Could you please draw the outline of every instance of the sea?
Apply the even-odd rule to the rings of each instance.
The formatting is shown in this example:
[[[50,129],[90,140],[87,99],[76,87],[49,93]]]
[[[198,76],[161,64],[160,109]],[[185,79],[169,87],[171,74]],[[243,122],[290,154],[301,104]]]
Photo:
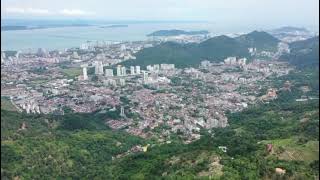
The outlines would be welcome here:
[[[224,24],[212,22],[116,22],[108,23],[85,22],[90,24],[92,26],[80,26],[58,27],[42,29],[6,31],[1,31],[1,50],[18,50],[24,52],[30,52],[35,51],[39,48],[44,48],[48,50],[63,50],[67,48],[79,47],[82,44],[88,41],[107,41],[111,42],[132,41],[139,41],[149,39],[146,35],[158,30],[165,30],[176,29],[189,31],[194,30],[205,30],[209,31],[211,36],[225,34],[225,35],[237,33],[246,33],[257,29],[255,27],[236,25],[238,26],[232,25],[227,26]],[[25,23],[17,21],[8,21],[7,25],[30,25],[28,24],[37,25],[36,22],[29,22]],[[116,24],[122,24],[129,25],[126,27],[102,28],[100,26],[110,25],[114,25]],[[46,22],[38,22],[38,24],[43,24]],[[5,24],[1,23],[2,27]]]

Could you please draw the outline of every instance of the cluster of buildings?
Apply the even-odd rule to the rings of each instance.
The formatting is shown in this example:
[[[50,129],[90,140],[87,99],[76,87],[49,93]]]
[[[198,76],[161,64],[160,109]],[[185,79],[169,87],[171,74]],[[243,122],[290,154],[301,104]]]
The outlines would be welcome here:
[[[114,71],[112,68],[104,69],[104,66],[101,61],[97,61],[94,63],[94,67],[95,71],[94,74],[96,75],[100,75],[100,76],[104,75],[105,77],[103,81],[105,85],[110,85],[115,86],[120,83],[120,86],[124,86],[125,84],[126,79],[129,79],[133,77],[131,76],[137,76],[142,77],[141,82],[145,84],[160,83],[169,83],[170,81],[169,79],[163,76],[158,76],[159,73],[162,73],[175,70],[175,68],[174,64],[162,64],[148,65],[145,70],[141,70],[141,66],[130,66],[129,73],[127,73],[127,69],[125,66],[117,65],[116,70],[116,75],[114,75]],[[81,64],[82,70],[82,75],[80,75],[78,79],[81,80],[89,80],[88,74],[87,69],[88,71],[88,64],[83,64],[82,66]]]
[[[267,101],[277,98],[277,90],[271,88],[266,78],[272,75],[282,76],[288,73],[292,68],[285,63],[271,60],[265,61],[257,59],[249,62],[246,58],[229,57],[220,63],[213,63],[209,61],[202,61],[199,68],[177,69],[174,64],[154,64],[142,69],[139,65],[127,67],[116,64],[125,60],[128,54],[132,54],[140,49],[153,46],[146,42],[129,43],[89,43],[81,45],[79,49],[70,49],[64,52],[48,51],[39,48],[38,52],[26,54],[20,53],[13,58],[19,61],[14,66],[5,54],[0,55],[5,62],[1,65],[1,95],[11,97],[12,103],[19,109],[27,113],[63,114],[65,106],[76,112],[87,113],[112,111],[119,112],[119,119],[106,119],[106,125],[116,129],[123,129],[129,133],[146,138],[155,136],[159,137],[159,141],[167,141],[170,137],[170,133],[178,133],[188,142],[200,138],[200,130],[228,126],[227,111],[236,112],[244,109],[260,100]],[[78,68],[81,73],[78,79],[66,77],[62,70],[69,68]],[[261,89],[268,87],[269,89],[264,96],[259,97]]]
[[[175,69],[175,65],[173,64],[159,64],[161,65],[157,64],[153,64],[155,65],[149,65],[145,68],[150,72],[159,72],[161,70],[173,70]]]
[[[235,57],[229,57],[225,59],[224,62],[225,64],[230,65],[234,65],[245,66],[247,62],[247,59],[246,58],[242,58],[238,59]]]
[[[224,62],[218,63],[212,63],[212,62],[207,60],[201,61],[200,66],[198,67],[203,68],[208,68],[214,66],[218,64],[222,64],[234,66],[238,66],[242,67],[246,66],[248,61],[247,62],[247,58],[228,57],[225,60],[224,58]]]

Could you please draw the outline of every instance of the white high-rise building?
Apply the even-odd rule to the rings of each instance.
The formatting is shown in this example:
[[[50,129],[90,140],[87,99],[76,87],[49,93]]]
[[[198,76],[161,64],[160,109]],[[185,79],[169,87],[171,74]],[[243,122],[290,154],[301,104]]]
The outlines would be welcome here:
[[[105,85],[110,86],[115,86],[113,87],[117,86],[116,81],[113,79],[108,79],[103,81]]]
[[[225,59],[224,62],[226,64],[231,65],[235,65],[237,62],[236,57],[229,57]]]
[[[126,76],[126,67],[122,67],[121,70],[121,74],[122,76]]]
[[[89,45],[86,43],[84,43],[80,45],[80,49],[82,50],[86,50],[89,49]]]
[[[119,80],[120,86],[125,86],[125,79],[121,79]]]
[[[28,103],[26,109],[27,114],[29,114],[31,109],[31,105],[32,104]]]
[[[205,61],[201,61],[201,67],[209,67],[211,64],[211,62],[207,60],[203,60]]]
[[[104,75],[104,66],[101,61],[101,64],[99,66],[99,73],[102,75]]]
[[[113,71],[113,69],[106,69],[105,72],[105,76],[110,77],[114,76]]]
[[[247,59],[246,58],[242,58],[238,60],[238,64],[241,66],[245,66],[246,64]]]
[[[237,60],[236,57],[231,57],[230,60],[230,64],[233,65],[237,64]]]
[[[20,54],[20,51],[17,51],[17,53],[15,55],[16,58],[19,58]]]
[[[118,65],[117,68],[117,76],[122,76],[121,71],[121,65]]]
[[[48,53],[47,53],[46,49],[42,48],[39,48],[37,52],[37,55],[41,57],[48,57]]]
[[[175,69],[175,65],[173,64],[160,64],[160,69],[162,70],[166,70]]]
[[[120,111],[120,116],[123,117],[125,116],[124,109],[124,107],[122,105]]]
[[[125,51],[126,49],[125,43],[124,45],[123,43],[120,47],[121,52],[122,51]]]
[[[1,58],[6,58],[6,56],[4,52],[1,52]]]
[[[80,66],[83,68],[83,80],[88,80],[87,71],[87,66],[89,65],[85,64]]]
[[[230,65],[228,64],[230,64],[230,60],[231,59],[228,58],[224,59],[224,64]]]
[[[153,71],[153,66],[149,65],[145,68],[149,71]]]
[[[76,51],[74,51],[72,57],[74,59],[80,59],[80,57]]]
[[[148,80],[148,73],[146,71],[142,71],[143,75],[143,81],[145,84]]]
[[[136,74],[140,74],[140,66],[136,66]]]
[[[135,73],[135,67],[134,66],[130,66],[130,71],[131,75],[134,75]]]
[[[4,62],[5,55],[4,52],[1,52],[1,63],[5,63]]]
[[[103,71],[103,66],[102,61],[96,61],[95,64],[95,74],[98,75],[103,75],[104,74]]]

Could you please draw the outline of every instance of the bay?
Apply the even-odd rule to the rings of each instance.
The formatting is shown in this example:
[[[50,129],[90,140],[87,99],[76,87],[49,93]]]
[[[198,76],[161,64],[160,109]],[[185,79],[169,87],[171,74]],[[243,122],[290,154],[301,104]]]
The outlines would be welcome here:
[[[9,31],[1,31],[1,50],[35,51],[39,48],[44,48],[48,50],[62,50],[66,48],[77,47],[88,41],[136,41],[145,40],[148,38],[146,35],[155,31],[160,30],[176,29],[185,30],[208,30],[213,35],[236,33],[243,31],[251,31],[247,26],[237,26],[237,27],[218,25],[214,23],[200,23],[137,23],[127,24],[129,27],[101,28],[102,25],[77,27],[77,26],[41,29]]]

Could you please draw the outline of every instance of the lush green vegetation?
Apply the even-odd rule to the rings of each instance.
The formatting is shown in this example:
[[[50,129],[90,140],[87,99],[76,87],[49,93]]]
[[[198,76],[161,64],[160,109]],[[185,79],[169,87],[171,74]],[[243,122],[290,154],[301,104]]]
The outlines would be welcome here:
[[[182,67],[199,66],[200,62],[207,59],[208,60],[218,62],[229,56],[249,57],[248,51],[246,47],[239,43],[235,39],[225,36],[219,36],[210,39],[199,44],[180,44],[172,42],[167,42],[159,45],[155,47],[149,48],[144,49],[136,54],[137,59],[124,62],[123,64],[128,65],[136,65],[138,64],[144,67],[150,64],[171,63],[175,64],[177,68],[178,67]]]
[[[62,69],[62,71],[68,78],[72,78],[72,79],[82,74],[82,69],[80,68],[68,68],[66,69]]]
[[[3,109],[9,111],[17,111],[17,108],[13,105],[8,97],[5,97],[1,96],[1,109]]]
[[[68,114],[64,116],[37,116],[17,113],[1,110],[1,177],[5,179],[11,179],[14,177],[19,177],[25,179],[64,179],[68,178],[77,179],[93,179],[95,176],[103,179],[110,179],[109,167],[112,162],[112,158],[118,154],[125,152],[134,145],[144,143],[141,139],[122,132],[113,132],[104,124],[104,120],[109,118],[104,114],[89,115],[87,114]],[[23,122],[26,124],[26,129],[19,129]]]

